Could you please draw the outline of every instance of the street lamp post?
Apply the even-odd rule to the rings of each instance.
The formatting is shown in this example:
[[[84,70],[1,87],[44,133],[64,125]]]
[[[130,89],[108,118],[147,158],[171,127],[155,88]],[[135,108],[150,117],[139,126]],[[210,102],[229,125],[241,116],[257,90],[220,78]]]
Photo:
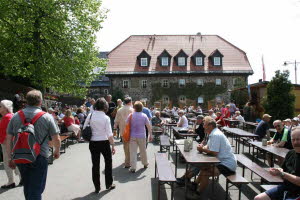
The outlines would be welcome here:
[[[289,64],[293,64],[295,68],[295,84],[297,84],[297,64],[300,64],[300,62],[297,62],[296,60],[293,62],[285,61],[284,64],[284,66],[291,65]]]

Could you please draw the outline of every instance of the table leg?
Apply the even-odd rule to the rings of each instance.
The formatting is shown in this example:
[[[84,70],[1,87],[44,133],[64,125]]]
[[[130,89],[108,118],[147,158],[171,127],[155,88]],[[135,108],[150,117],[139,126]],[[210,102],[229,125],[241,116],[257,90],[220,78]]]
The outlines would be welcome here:
[[[185,199],[187,199],[187,188],[188,180],[187,176],[185,176]],[[186,163],[186,169],[185,174],[187,174],[188,168],[188,163]]]
[[[177,169],[178,155],[178,148],[176,144],[175,160],[175,178],[177,178]]]
[[[236,145],[235,150],[236,154],[238,152],[238,148],[237,143],[238,145],[237,136],[235,134],[235,141]]]
[[[214,177],[215,179],[215,173],[214,175],[215,171],[214,169],[215,165],[212,165],[212,171],[213,169],[212,173],[213,171],[212,176],[212,194],[215,195],[214,192],[214,188],[215,182],[214,184],[215,180]]]

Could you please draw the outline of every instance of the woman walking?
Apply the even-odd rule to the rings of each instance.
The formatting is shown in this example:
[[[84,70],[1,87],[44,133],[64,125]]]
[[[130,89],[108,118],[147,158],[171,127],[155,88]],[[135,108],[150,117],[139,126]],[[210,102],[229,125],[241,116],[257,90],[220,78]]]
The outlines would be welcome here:
[[[2,118],[0,122],[0,143],[2,148],[3,158],[4,168],[8,179],[8,183],[0,187],[3,189],[7,189],[14,188],[16,185],[14,181],[14,176],[13,171],[15,171],[15,174],[20,176],[20,174],[18,168],[14,169],[16,170],[11,169],[8,165],[9,164],[9,160],[8,156],[6,152],[6,147],[7,145],[5,139],[7,134],[6,131],[8,125],[10,121],[13,116],[13,102],[9,100],[2,100],[0,104],[0,113],[2,116]],[[20,185],[22,185],[21,180],[21,176],[20,178]]]
[[[95,102],[94,107],[94,112],[90,113],[86,119],[83,129],[89,124],[92,130],[92,135],[91,140],[89,144],[89,148],[91,153],[92,163],[93,164],[92,169],[92,177],[95,188],[95,193],[99,193],[101,189],[100,184],[100,154],[102,154],[104,158],[105,164],[105,179],[106,189],[110,190],[115,188],[115,185],[113,184],[112,169],[112,154],[115,154],[114,142],[113,135],[111,127],[110,118],[105,114],[108,109],[108,103],[104,98],[100,98]],[[109,148],[111,144],[112,148]]]
[[[142,163],[144,166],[144,168],[147,168],[149,163],[148,162],[146,148],[146,144],[147,140],[146,135],[146,131],[145,126],[147,127],[149,134],[149,141],[153,140],[152,139],[152,131],[150,123],[148,118],[147,115],[142,112],[143,108],[143,104],[139,101],[136,101],[134,105],[134,113],[128,117],[127,122],[131,124],[130,133],[130,161],[131,165],[130,172],[135,173],[136,169],[137,161],[137,148],[139,147],[140,154]]]

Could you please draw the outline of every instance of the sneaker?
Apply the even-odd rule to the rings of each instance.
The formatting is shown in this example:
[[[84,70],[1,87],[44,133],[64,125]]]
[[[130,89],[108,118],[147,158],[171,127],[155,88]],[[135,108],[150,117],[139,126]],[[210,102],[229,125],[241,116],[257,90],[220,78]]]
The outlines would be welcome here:
[[[15,188],[16,184],[15,186],[15,183],[11,183],[13,184],[5,185],[1,186],[2,189],[10,189]]]
[[[130,169],[128,170],[132,173],[135,173],[136,170],[134,169]]]
[[[144,166],[145,169],[148,168],[149,164],[145,165]]]
[[[111,185],[106,189],[108,190],[112,190],[116,188],[116,186],[117,185],[113,184]]]

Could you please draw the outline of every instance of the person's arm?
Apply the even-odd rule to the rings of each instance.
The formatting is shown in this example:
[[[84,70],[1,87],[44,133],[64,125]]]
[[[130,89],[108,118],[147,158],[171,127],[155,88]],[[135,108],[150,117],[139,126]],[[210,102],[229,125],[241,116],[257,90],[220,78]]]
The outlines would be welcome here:
[[[211,152],[206,144],[202,149],[202,151],[208,154],[208,155],[217,156],[218,154],[218,152],[212,151]]]
[[[55,159],[58,159],[60,157],[60,153],[61,141],[59,134],[55,134],[57,135],[53,135],[51,136],[54,148],[54,150],[53,155]]]
[[[9,134],[8,135],[7,133],[6,138],[4,143],[6,144],[6,150],[7,156],[9,159],[9,167],[13,169],[17,168],[16,167],[16,165],[11,158],[11,152],[12,146],[11,148],[11,143],[13,136]]]
[[[183,117],[180,117],[180,119],[178,123],[177,122],[177,127],[182,127],[183,125]]]
[[[279,176],[283,179],[288,181],[298,186],[300,186],[300,177],[286,172],[284,172],[282,168],[271,168],[269,171],[271,175],[275,176]]]
[[[85,127],[89,124],[90,120],[91,116],[90,118],[91,113],[89,114],[88,115],[83,126],[83,129],[85,129]]]
[[[152,127],[149,122],[148,124],[147,122],[146,127],[147,127],[149,136],[147,137],[149,137],[149,141],[152,141]]]
[[[283,131],[283,135],[280,142],[279,143],[274,146],[276,146],[281,148],[284,147],[284,146],[287,141],[289,136],[289,132],[287,128],[286,130],[284,127]]]
[[[112,154],[114,155],[116,151],[115,148],[114,140],[113,136],[110,136],[108,139],[110,144],[112,147]]]

